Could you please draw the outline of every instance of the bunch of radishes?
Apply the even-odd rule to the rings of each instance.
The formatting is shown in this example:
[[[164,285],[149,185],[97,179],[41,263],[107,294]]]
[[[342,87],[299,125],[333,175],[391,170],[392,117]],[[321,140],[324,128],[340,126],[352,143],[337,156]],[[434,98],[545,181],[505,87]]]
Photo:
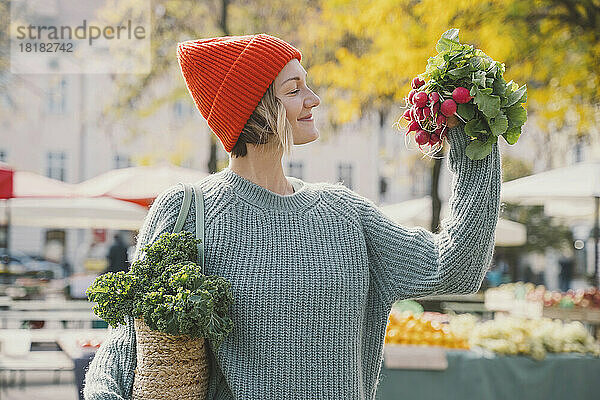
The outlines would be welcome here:
[[[433,91],[428,93],[427,88],[424,81],[416,76],[411,83],[412,89],[406,98],[406,109],[402,117],[408,121],[408,130],[405,135],[415,132],[415,140],[419,147],[426,145],[435,146],[441,146],[443,138],[447,135],[447,118],[456,114],[457,108],[457,104],[468,103],[472,98],[468,89],[464,87],[456,87],[452,93],[452,98],[444,99],[440,93]]]

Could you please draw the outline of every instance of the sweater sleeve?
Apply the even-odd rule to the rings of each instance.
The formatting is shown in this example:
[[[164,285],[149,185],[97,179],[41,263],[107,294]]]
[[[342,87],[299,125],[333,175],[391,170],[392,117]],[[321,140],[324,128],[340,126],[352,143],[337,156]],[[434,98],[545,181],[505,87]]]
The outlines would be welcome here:
[[[111,330],[106,339],[99,348],[89,366],[85,376],[83,394],[85,400],[123,400],[128,399],[131,386],[133,382],[134,369],[136,364],[135,341],[135,331],[132,318],[128,318],[126,325],[121,325]]]
[[[358,195],[353,195],[364,232],[371,273],[385,301],[389,304],[398,300],[438,294],[468,294],[478,292],[492,259],[495,240],[495,231],[499,215],[501,179],[501,162],[498,145],[494,143],[491,154],[480,160],[470,160],[464,152],[469,140],[462,126],[449,129],[448,136],[450,147],[447,163],[452,179],[452,193],[449,199],[449,215],[441,221],[439,233],[435,234],[421,227],[405,227],[391,220],[370,200]]]
[[[128,317],[125,325],[121,325],[111,330],[106,339],[98,349],[86,372],[84,383],[83,394],[85,400],[122,400],[129,399],[132,393],[136,360],[136,342],[133,318]],[[175,185],[162,192],[154,201],[143,222],[138,235],[133,261],[142,256],[141,250],[144,246],[154,243],[164,232],[172,232],[183,200],[183,189],[179,186]]]

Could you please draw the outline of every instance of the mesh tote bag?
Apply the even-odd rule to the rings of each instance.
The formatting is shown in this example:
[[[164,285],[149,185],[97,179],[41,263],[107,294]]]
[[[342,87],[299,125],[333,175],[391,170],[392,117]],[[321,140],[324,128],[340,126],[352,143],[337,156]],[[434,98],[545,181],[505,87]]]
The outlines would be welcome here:
[[[165,399],[192,400],[205,399],[208,386],[209,372],[209,360],[207,352],[206,338],[192,338],[186,335],[176,336],[157,331],[151,330],[142,318],[136,318],[134,322],[136,337],[136,351],[137,363],[135,371],[132,400],[154,400]],[[198,245],[198,263],[204,273],[204,206],[203,195],[199,185],[193,186],[186,183],[180,183],[185,188],[183,203],[172,233],[180,233],[188,214],[193,196],[196,202],[196,238],[203,240]]]

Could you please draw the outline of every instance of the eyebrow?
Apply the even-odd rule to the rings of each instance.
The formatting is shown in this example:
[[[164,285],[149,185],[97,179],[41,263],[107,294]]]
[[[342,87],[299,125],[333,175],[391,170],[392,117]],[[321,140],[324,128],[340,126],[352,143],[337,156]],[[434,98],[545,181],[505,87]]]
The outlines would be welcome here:
[[[282,82],[281,86],[282,85],[291,80],[295,80],[299,81],[300,79],[300,77],[292,77],[287,79],[283,82]],[[306,77],[308,73],[305,73],[305,77]]]

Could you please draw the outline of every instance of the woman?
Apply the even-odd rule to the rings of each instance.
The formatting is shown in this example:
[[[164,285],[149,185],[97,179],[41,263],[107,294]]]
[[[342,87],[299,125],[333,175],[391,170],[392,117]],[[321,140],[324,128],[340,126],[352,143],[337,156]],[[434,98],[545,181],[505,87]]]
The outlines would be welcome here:
[[[494,233],[498,217],[501,176],[497,144],[487,158],[475,162],[465,156],[466,136],[462,127],[449,129],[450,150],[448,164],[452,178],[453,193],[449,203],[451,214],[442,223],[442,230],[438,235],[421,228],[408,228],[392,222],[368,199],[339,184],[311,183],[283,175],[281,156],[293,144],[309,143],[319,137],[311,113],[321,100],[307,87],[300,51],[277,37],[262,34],[186,41],[178,45],[178,56],[184,78],[195,103],[231,157],[229,167],[200,181],[205,200],[205,272],[230,279],[235,302],[231,309],[235,329],[216,352],[210,351],[211,365],[208,399],[374,399],[379,376],[386,323],[393,303],[398,300],[447,293],[466,294],[478,291],[493,256]],[[84,392],[86,399],[122,399],[131,396],[135,364],[135,333],[131,323],[117,328],[100,348],[89,368]],[[137,251],[173,228],[184,194],[176,185],[162,193],[153,204],[138,237]],[[194,233],[194,210],[190,210],[184,229]]]

